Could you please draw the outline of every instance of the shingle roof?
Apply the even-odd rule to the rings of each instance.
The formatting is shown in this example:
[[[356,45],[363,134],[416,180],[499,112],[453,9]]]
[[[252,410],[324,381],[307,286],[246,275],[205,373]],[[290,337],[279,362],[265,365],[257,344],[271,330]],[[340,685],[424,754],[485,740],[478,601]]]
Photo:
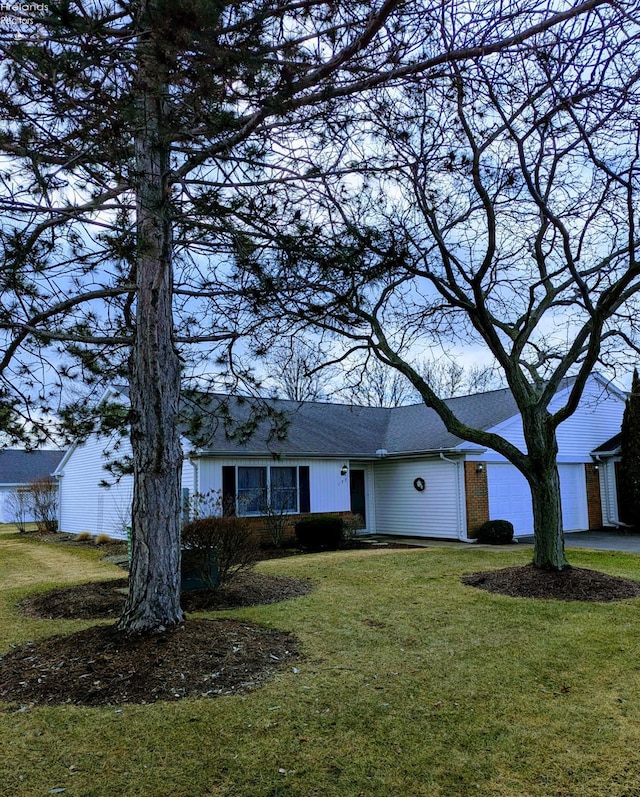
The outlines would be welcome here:
[[[187,406],[187,413],[201,421],[201,427],[195,430],[186,423],[181,424],[181,433],[199,449],[234,454],[305,454],[316,456],[374,455],[377,448],[383,447],[389,409],[323,403],[254,399],[241,397],[211,396],[199,400],[195,412]],[[240,434],[229,438],[227,431],[233,433],[249,420],[252,413],[264,414],[265,408],[269,408],[276,419],[263,418],[244,442]],[[278,418],[286,420],[286,437],[280,440],[273,430]],[[227,415],[231,421],[226,423],[221,419]]]
[[[599,446],[591,452],[594,455],[610,453],[616,453],[620,448],[622,440],[622,434],[618,433],[613,437]]]
[[[23,450],[7,449],[0,451],[0,484],[26,484],[34,479],[51,475],[64,455],[64,451],[45,450],[28,452]]]
[[[366,407],[318,402],[302,402],[217,396],[210,396],[205,399],[201,397],[194,415],[203,422],[196,432],[185,423],[180,430],[199,450],[233,454],[303,454],[319,456],[375,456],[377,450],[384,449],[391,453],[409,453],[453,448],[464,441],[448,432],[436,412],[422,404],[388,408]],[[502,390],[451,399],[446,402],[462,421],[473,427],[486,430],[515,415],[518,409],[509,390]],[[226,412],[233,420],[232,427],[247,420],[253,409],[268,406],[288,421],[285,439],[277,439],[273,434],[273,422],[267,419],[261,421],[246,442],[228,437],[220,416]]]
[[[445,425],[435,411],[421,404],[397,407],[391,411],[384,447],[390,452],[401,453],[452,448],[458,446],[463,440],[447,431]],[[518,409],[510,390],[502,389],[483,393],[449,399],[445,402],[461,421],[467,425],[480,430],[487,430],[512,417],[517,414]]]

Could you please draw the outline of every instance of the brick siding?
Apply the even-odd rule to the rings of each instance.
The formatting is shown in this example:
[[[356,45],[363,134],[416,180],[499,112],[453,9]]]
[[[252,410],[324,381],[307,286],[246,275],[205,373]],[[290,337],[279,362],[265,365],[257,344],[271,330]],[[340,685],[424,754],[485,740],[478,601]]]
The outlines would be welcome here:
[[[589,529],[600,529],[603,525],[602,509],[600,485],[598,466],[593,463],[586,463],[585,468],[588,514]]]
[[[489,507],[486,463],[467,461],[464,465],[465,487],[467,526],[467,537],[476,538],[478,529],[489,519]],[[480,463],[483,467],[482,473],[477,472]]]
[[[267,518],[263,516],[245,516],[243,519],[247,522],[252,531],[258,536],[260,543],[267,546],[272,545],[272,540],[269,529]],[[296,541],[295,536],[295,524],[304,517],[310,517],[313,513],[297,514],[287,515],[284,534],[282,542],[282,546],[295,545]],[[338,512],[332,512],[314,513],[322,516],[337,516],[341,517],[351,514],[347,511],[342,511]]]

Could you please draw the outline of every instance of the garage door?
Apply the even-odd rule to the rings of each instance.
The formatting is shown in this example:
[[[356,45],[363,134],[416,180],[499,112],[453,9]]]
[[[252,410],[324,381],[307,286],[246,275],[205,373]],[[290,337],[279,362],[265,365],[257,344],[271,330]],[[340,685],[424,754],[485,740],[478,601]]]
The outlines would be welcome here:
[[[487,472],[489,499],[489,515],[491,519],[507,519],[513,524],[516,535],[533,534],[533,517],[530,488],[524,476],[513,466],[509,464],[489,464],[487,468]]]
[[[489,511],[491,519],[506,519],[512,522],[516,535],[533,534],[533,516],[530,491],[527,481],[515,467],[509,464],[489,464],[487,468],[489,503]],[[564,531],[587,529],[588,525],[585,472],[583,464],[560,464],[559,468]]]
[[[589,528],[585,469],[583,464],[560,464],[558,468],[560,477],[562,504],[563,526],[565,531],[585,530]]]

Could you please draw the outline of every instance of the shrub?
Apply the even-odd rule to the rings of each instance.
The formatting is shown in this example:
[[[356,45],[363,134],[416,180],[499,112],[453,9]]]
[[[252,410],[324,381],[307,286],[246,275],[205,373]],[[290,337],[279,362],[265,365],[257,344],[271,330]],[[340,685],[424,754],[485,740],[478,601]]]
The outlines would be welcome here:
[[[187,522],[182,529],[182,546],[189,554],[189,558],[200,572],[202,579],[210,589],[228,583],[241,571],[251,568],[257,561],[259,554],[258,542],[252,533],[248,524],[243,518],[232,516],[211,516]],[[212,561],[217,569],[217,584],[212,581]]]
[[[274,548],[281,548],[286,535],[288,524],[288,517],[287,510],[283,507],[278,508],[269,501],[265,508],[264,525],[269,535],[270,541]]]
[[[343,526],[343,539],[342,543],[344,547],[348,547],[352,545],[356,542],[358,536],[357,532],[360,530],[365,528],[365,524],[361,515],[352,513],[342,516]]]
[[[32,496],[33,508],[36,523],[38,524],[38,530],[42,532],[53,533],[57,531],[58,493],[58,484],[52,477],[42,477],[30,481],[29,488]]]
[[[103,533],[98,535],[95,539],[95,545],[104,545],[108,544],[113,541],[108,534]]]
[[[477,538],[479,543],[498,545],[512,543],[514,532],[514,528],[511,522],[504,520],[489,520],[478,529]]]
[[[88,541],[93,539],[93,535],[88,531],[84,531],[78,534],[76,539],[79,541]]]
[[[337,550],[343,542],[343,521],[341,517],[329,516],[312,516],[303,518],[295,524],[295,533],[298,544],[303,548],[314,551],[329,550]]]
[[[14,523],[21,534],[26,533],[28,523],[33,514],[33,498],[30,488],[18,487],[7,494],[5,501],[4,510],[10,521]]]

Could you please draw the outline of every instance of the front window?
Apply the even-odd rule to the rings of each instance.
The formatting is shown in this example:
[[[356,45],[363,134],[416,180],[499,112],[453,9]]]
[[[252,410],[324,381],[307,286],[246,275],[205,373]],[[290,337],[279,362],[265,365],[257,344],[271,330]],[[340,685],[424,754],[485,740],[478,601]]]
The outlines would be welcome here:
[[[267,503],[267,468],[263,467],[238,467],[238,486],[237,490],[238,504],[238,514],[242,515],[249,514],[265,514]]]
[[[288,511],[296,512],[297,508],[297,468],[293,467],[271,467],[270,472],[271,482],[270,486],[271,508],[277,512]]]
[[[278,513],[298,512],[298,468],[289,466],[258,467],[252,466],[237,466],[237,511],[239,515],[249,515],[253,514],[266,515],[268,508]]]

